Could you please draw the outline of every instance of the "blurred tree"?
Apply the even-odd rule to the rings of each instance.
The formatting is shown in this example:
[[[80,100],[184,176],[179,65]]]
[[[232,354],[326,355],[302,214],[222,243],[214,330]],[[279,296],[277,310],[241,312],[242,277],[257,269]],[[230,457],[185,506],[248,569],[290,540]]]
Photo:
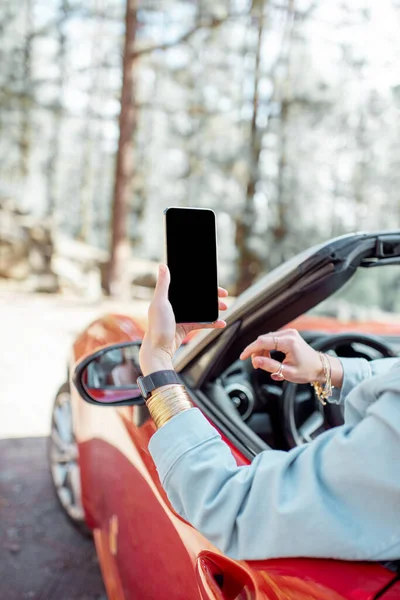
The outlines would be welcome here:
[[[32,0],[25,0],[24,5],[25,29],[25,38],[23,52],[23,85],[20,97],[21,115],[19,141],[20,157],[20,170],[22,178],[27,178],[29,171],[29,166],[31,143],[32,117],[33,92],[32,79],[32,45],[34,34],[33,27]]]
[[[80,227],[78,238],[85,242],[90,243],[95,209],[94,199],[92,191],[94,186],[95,169],[94,158],[94,146],[99,144],[101,137],[101,128],[95,118],[95,109],[100,90],[101,82],[104,75],[101,68],[101,40],[104,33],[104,23],[106,15],[102,2],[95,0],[94,5],[95,16],[92,33],[90,63],[93,67],[88,76],[88,88],[82,138],[83,138],[79,195],[80,215]]]
[[[107,282],[107,290],[110,295],[129,297],[130,287],[129,259],[130,255],[130,237],[128,229],[128,222],[129,206],[134,169],[133,162],[133,141],[136,118],[136,110],[134,92],[134,65],[138,58],[146,54],[179,46],[187,42],[196,32],[205,27],[211,29],[217,28],[226,21],[226,17],[220,18],[211,17],[206,23],[199,19],[185,34],[172,41],[159,44],[135,51],[134,47],[137,27],[137,7],[136,0],[127,0],[126,4],[124,48],[123,52],[121,106],[119,118],[119,138],[117,154],[112,207],[111,246],[109,268]]]
[[[46,212],[47,216],[55,216],[57,209],[57,170],[59,166],[59,160],[61,141],[61,132],[64,114],[63,106],[66,74],[66,50],[67,38],[65,30],[68,22],[69,14],[69,4],[68,0],[61,0],[55,21],[55,27],[57,42],[56,64],[58,69],[57,88],[57,97],[54,101],[52,109],[52,131],[45,168],[46,178]]]
[[[255,55],[254,78],[254,84],[252,96],[252,114],[250,128],[248,166],[248,172],[244,208],[236,219],[236,230],[235,241],[238,254],[237,271],[236,294],[240,293],[250,286],[261,270],[261,259],[258,253],[251,248],[250,243],[256,220],[256,214],[254,208],[254,198],[256,191],[256,186],[259,180],[259,161],[261,149],[261,140],[262,134],[258,125],[259,93],[259,85],[261,74],[260,66],[265,16],[268,2],[264,0],[254,0],[252,5],[251,14],[257,23],[257,38]]]
[[[278,86],[279,122],[278,167],[277,167],[275,223],[272,227],[273,243],[277,256],[273,260],[282,261],[285,253],[283,248],[290,233],[290,226],[293,222],[293,209],[294,185],[293,167],[290,163],[288,140],[290,133],[290,111],[293,105],[299,99],[295,97],[293,89],[293,68],[291,59],[293,48],[293,42],[295,22],[294,0],[288,0],[287,4],[286,23],[283,36],[282,49],[279,59],[279,65],[281,69],[280,81]]]
[[[125,30],[122,70],[121,106],[119,118],[119,139],[116,160],[114,189],[112,207],[111,246],[109,270],[107,285],[109,295],[118,296],[129,296],[129,274],[128,270],[129,250],[129,242],[127,222],[131,183],[133,172],[133,150],[132,146],[135,123],[134,90],[134,46],[137,24],[137,7],[136,0],[126,0]]]
[[[379,5],[373,0],[333,0],[329,4],[312,0],[145,0],[130,6],[135,21],[129,66],[123,79],[121,55],[126,25],[127,0],[24,0],[21,5],[0,0],[0,194],[13,197],[40,216],[55,215],[58,227],[69,236],[112,251],[108,283],[117,291],[124,288],[119,278],[131,276],[123,264],[128,260],[130,244],[134,255],[159,260],[163,248],[160,223],[162,211],[168,205],[211,206],[218,214],[220,275],[231,289],[244,290],[254,279],[312,243],[356,229],[395,228],[399,223],[400,148],[398,114],[400,103],[397,63],[400,57],[398,1]],[[128,82],[127,92],[121,93],[121,81]]]

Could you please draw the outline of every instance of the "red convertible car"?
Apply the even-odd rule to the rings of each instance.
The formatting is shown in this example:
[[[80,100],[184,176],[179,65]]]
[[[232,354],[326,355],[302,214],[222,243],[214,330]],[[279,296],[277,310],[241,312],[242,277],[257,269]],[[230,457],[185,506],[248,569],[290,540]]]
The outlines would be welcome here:
[[[85,533],[92,531],[109,600],[214,600],[253,599],[276,600],[400,600],[399,563],[369,563],[301,558],[248,561],[231,560],[175,512],[162,488],[147,445],[156,428],[134,382],[139,374],[138,353],[144,330],[133,316],[109,314],[91,324],[74,342],[68,368],[68,378],[55,398],[49,449],[52,476],[59,499],[69,519]],[[308,250],[269,273],[241,295],[226,313],[227,328],[200,332],[178,350],[174,364],[193,401],[222,436],[239,465],[248,465],[257,454],[271,447],[283,450],[308,442],[328,428],[342,424],[341,407],[316,403],[311,386],[272,381],[269,375],[238,359],[243,348],[260,334],[293,324],[313,347],[342,356],[362,356],[369,359],[400,354],[400,326],[395,314],[400,284],[400,231],[371,234],[349,234]],[[385,313],[371,312],[381,298]],[[341,310],[348,319],[337,318]]]

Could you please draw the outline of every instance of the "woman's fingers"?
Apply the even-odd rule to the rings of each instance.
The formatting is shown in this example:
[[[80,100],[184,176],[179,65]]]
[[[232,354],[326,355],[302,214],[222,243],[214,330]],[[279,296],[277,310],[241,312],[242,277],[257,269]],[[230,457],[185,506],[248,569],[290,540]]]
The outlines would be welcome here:
[[[259,336],[256,340],[245,348],[240,355],[240,359],[245,360],[253,354],[260,354],[263,350],[272,351],[276,350],[285,353],[286,353],[292,349],[298,335],[294,330],[281,330],[283,331],[273,332]]]
[[[226,322],[222,319],[219,319],[213,323],[204,323],[202,324],[198,323],[194,323],[184,324],[184,327],[187,334],[191,331],[203,329],[214,329],[223,328],[226,326]]]
[[[226,322],[222,319],[219,319],[213,323],[207,324],[203,324],[202,323],[201,328],[222,328],[226,326]]]
[[[252,360],[258,356],[262,357],[271,358],[270,352],[266,350],[261,350],[260,352],[256,354],[254,352],[251,356],[252,361],[254,361]]]
[[[259,355],[264,351],[269,351],[274,350],[275,346],[275,342],[271,336],[269,340],[266,336],[260,336],[259,338],[245,348],[240,355],[240,359],[244,360],[248,358],[253,354]]]
[[[295,369],[291,366],[286,364],[267,357],[259,356],[255,356],[252,359],[252,363],[254,367],[271,373],[271,378],[277,381],[281,381],[283,378],[274,376],[274,372],[275,374],[282,366],[281,374],[285,380],[293,381],[296,374]]]
[[[219,300],[218,303],[218,307],[220,311],[226,310],[228,309],[228,305],[222,300],[220,300],[220,298],[224,298],[228,296],[228,292],[225,288],[219,287],[218,288],[218,296]]]
[[[252,359],[252,363],[255,368],[261,368],[264,370],[272,373],[277,371],[280,367],[281,363],[275,360],[268,357],[260,356],[255,355]]]

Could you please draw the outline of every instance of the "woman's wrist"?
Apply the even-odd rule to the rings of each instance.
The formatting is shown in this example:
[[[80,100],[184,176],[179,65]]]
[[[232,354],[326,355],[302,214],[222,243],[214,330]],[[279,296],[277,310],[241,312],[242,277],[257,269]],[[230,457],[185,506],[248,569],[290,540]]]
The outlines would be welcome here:
[[[343,380],[343,367],[341,362],[339,358],[335,356],[326,355],[330,362],[331,368],[331,374],[332,386],[338,389],[342,388]]]
[[[161,427],[173,417],[182,412],[189,409],[193,406],[187,393],[183,385],[174,384],[160,387],[153,393],[146,403],[157,429]]]
[[[139,360],[140,360],[140,365],[143,376],[146,376],[156,371],[173,369],[172,357],[166,351],[156,348],[154,348],[146,344],[142,344]]]
[[[157,371],[166,370],[173,370],[172,360],[168,361],[158,360],[154,360],[144,361],[143,364],[141,362],[141,369],[143,376],[146,376]]]
[[[343,369],[342,364],[339,358],[325,353],[325,356],[329,362],[331,370],[331,380],[332,386],[339,389],[342,387],[343,379]],[[316,374],[313,380],[320,384],[324,384],[326,380],[323,365],[320,360],[320,364]]]

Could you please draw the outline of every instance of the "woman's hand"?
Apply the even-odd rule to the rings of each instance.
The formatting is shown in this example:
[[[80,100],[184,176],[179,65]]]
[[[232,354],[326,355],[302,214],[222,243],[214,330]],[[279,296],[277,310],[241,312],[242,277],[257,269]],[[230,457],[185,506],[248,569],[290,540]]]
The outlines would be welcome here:
[[[157,282],[153,298],[148,311],[148,327],[141,346],[139,358],[143,376],[158,370],[172,369],[172,359],[175,352],[189,332],[196,329],[213,328],[222,328],[226,326],[225,321],[218,319],[214,324],[176,324],[172,307],[168,299],[168,291],[170,280],[170,274],[167,265],[160,264]],[[229,294],[225,289],[218,287],[219,310],[226,310],[228,305],[221,299]]]
[[[260,368],[271,373],[272,380],[279,380],[283,379],[296,383],[308,383],[314,381],[325,383],[323,367],[319,353],[306,343],[296,329],[284,329],[259,336],[256,341],[246,347],[240,356],[242,360],[252,357],[252,363],[255,368]],[[332,382],[335,387],[342,387],[343,371],[340,360],[335,357],[329,356],[332,370]],[[283,364],[271,358],[270,352],[274,350],[281,352],[286,355]],[[282,376],[274,375],[280,371]]]

